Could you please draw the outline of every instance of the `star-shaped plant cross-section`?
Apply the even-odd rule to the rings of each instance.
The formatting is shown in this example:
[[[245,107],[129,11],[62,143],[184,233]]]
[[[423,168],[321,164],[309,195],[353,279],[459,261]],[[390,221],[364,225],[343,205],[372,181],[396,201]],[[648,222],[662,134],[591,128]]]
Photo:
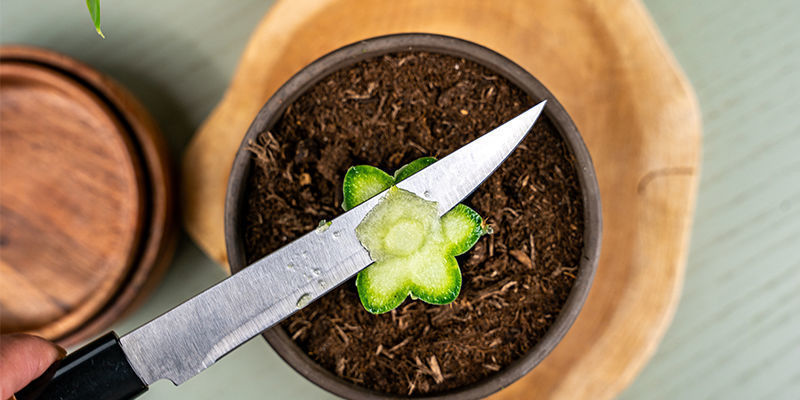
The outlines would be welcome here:
[[[407,296],[433,304],[448,304],[458,296],[461,286],[461,273],[455,257],[471,249],[480,237],[488,232],[481,217],[472,209],[461,203],[440,218],[437,211],[437,204],[393,185],[435,162],[435,158],[425,157],[414,161],[401,168],[392,176],[377,168],[369,166],[356,166],[349,169],[344,180],[344,197],[343,208],[347,210],[389,188],[389,193],[368,214],[356,229],[357,236],[375,262],[357,275],[356,284],[361,301],[366,310],[375,314],[387,312],[399,306]]]

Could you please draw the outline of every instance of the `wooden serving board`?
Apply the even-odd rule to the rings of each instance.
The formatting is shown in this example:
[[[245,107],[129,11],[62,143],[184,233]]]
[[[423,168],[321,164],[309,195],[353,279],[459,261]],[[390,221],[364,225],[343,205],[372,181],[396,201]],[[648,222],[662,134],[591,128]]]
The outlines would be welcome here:
[[[190,234],[211,257],[224,264],[226,259],[223,230],[223,213],[227,176],[237,147],[256,112],[278,87],[304,66],[328,52],[361,39],[397,32],[429,32],[455,36],[482,44],[512,59],[542,81],[566,107],[583,135],[595,163],[603,204],[604,234],[600,263],[592,290],[579,319],[556,350],[526,377],[497,394],[496,398],[606,399],[614,396],[627,386],[653,353],[671,319],[679,297],[698,178],[701,125],[697,104],[692,90],[639,0],[484,1],[476,0],[419,0],[369,2],[354,0],[279,0],[254,32],[227,93],[194,137],[183,160],[186,227]]]

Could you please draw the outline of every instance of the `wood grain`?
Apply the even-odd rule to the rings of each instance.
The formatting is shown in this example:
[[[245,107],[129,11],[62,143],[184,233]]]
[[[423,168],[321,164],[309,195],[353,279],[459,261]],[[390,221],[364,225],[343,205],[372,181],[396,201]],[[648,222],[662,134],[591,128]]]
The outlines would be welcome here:
[[[0,157],[0,233],[2,240],[2,267],[4,279],[0,280],[0,299],[3,331],[29,331],[48,338],[59,338],[78,327],[107,303],[126,276],[138,244],[144,211],[139,163],[124,129],[100,98],[68,77],[49,68],[18,62],[3,62],[0,71],[0,117],[2,121]]]
[[[655,19],[695,87],[703,112],[704,131],[703,164],[684,289],[676,317],[654,357],[621,399],[800,399],[800,198],[800,118],[796,112],[800,107],[800,1],[774,0],[769,5],[749,3],[679,1],[647,1]]]
[[[594,286],[580,318],[559,347],[528,376],[498,394],[497,398],[610,398],[623,390],[654,351],[674,312],[681,284],[697,184],[700,125],[695,96],[639,2],[633,0],[536,2],[418,1],[367,3],[350,0],[278,2],[255,30],[224,99],[202,125],[184,157],[184,190],[188,195],[185,215],[187,230],[214,259],[225,262],[222,215],[225,186],[230,163],[243,134],[257,110],[274,91],[296,71],[323,54],[348,43],[383,34],[414,31],[448,34],[477,42],[502,53],[529,70],[555,94],[575,120],[594,159],[603,200],[604,237],[602,255]]]
[[[87,66],[60,54],[29,47],[5,46],[0,49],[2,83],[0,107],[2,122],[0,209],[0,232],[2,239],[0,294],[3,332],[27,331],[55,340],[66,346],[87,338],[104,329],[137,306],[160,279],[170,261],[176,238],[173,210],[172,177],[165,144],[155,124],[141,105],[113,81]]]

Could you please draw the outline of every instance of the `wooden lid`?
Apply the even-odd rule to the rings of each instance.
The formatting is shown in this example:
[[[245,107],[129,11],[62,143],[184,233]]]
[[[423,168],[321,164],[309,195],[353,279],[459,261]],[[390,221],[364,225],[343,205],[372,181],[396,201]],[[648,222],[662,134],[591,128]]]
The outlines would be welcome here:
[[[171,226],[171,189],[165,154],[160,136],[141,109],[126,93],[115,99],[111,94],[122,90],[84,65],[57,54],[29,48],[3,48],[0,52],[0,276],[0,328],[3,333],[25,331],[67,344],[86,338],[104,328],[133,306],[148,281],[159,277],[171,252],[174,235]],[[154,242],[151,237],[153,228],[158,231]],[[148,122],[133,121],[137,115]]]

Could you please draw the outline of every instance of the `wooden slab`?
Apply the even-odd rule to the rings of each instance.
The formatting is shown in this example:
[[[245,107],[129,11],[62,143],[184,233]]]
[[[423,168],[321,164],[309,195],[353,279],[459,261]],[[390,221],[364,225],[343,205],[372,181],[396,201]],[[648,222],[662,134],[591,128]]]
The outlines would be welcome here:
[[[0,326],[3,332],[29,332],[69,345],[86,338],[105,328],[135,305],[135,300],[146,294],[145,282],[155,283],[166,266],[174,239],[174,226],[166,214],[171,208],[166,158],[158,131],[141,108],[111,81],[84,65],[54,53],[33,48],[5,47],[0,50],[0,199],[0,304]]]
[[[529,375],[495,396],[501,399],[535,398],[596,399],[611,398],[627,386],[654,351],[672,317],[679,296],[698,179],[700,140],[700,117],[694,94],[641,4],[636,0],[564,0],[556,2],[453,0],[430,1],[368,2],[353,0],[279,0],[255,30],[229,88],[221,102],[198,131],[183,160],[184,217],[189,234],[218,262],[225,263],[223,212],[227,175],[236,150],[255,113],[276,89],[302,67],[329,51],[360,39],[397,32],[428,32],[457,36],[492,48],[526,68],[549,88],[572,115],[594,159],[603,202],[604,237],[601,260],[590,296],[576,323],[556,350]]]

